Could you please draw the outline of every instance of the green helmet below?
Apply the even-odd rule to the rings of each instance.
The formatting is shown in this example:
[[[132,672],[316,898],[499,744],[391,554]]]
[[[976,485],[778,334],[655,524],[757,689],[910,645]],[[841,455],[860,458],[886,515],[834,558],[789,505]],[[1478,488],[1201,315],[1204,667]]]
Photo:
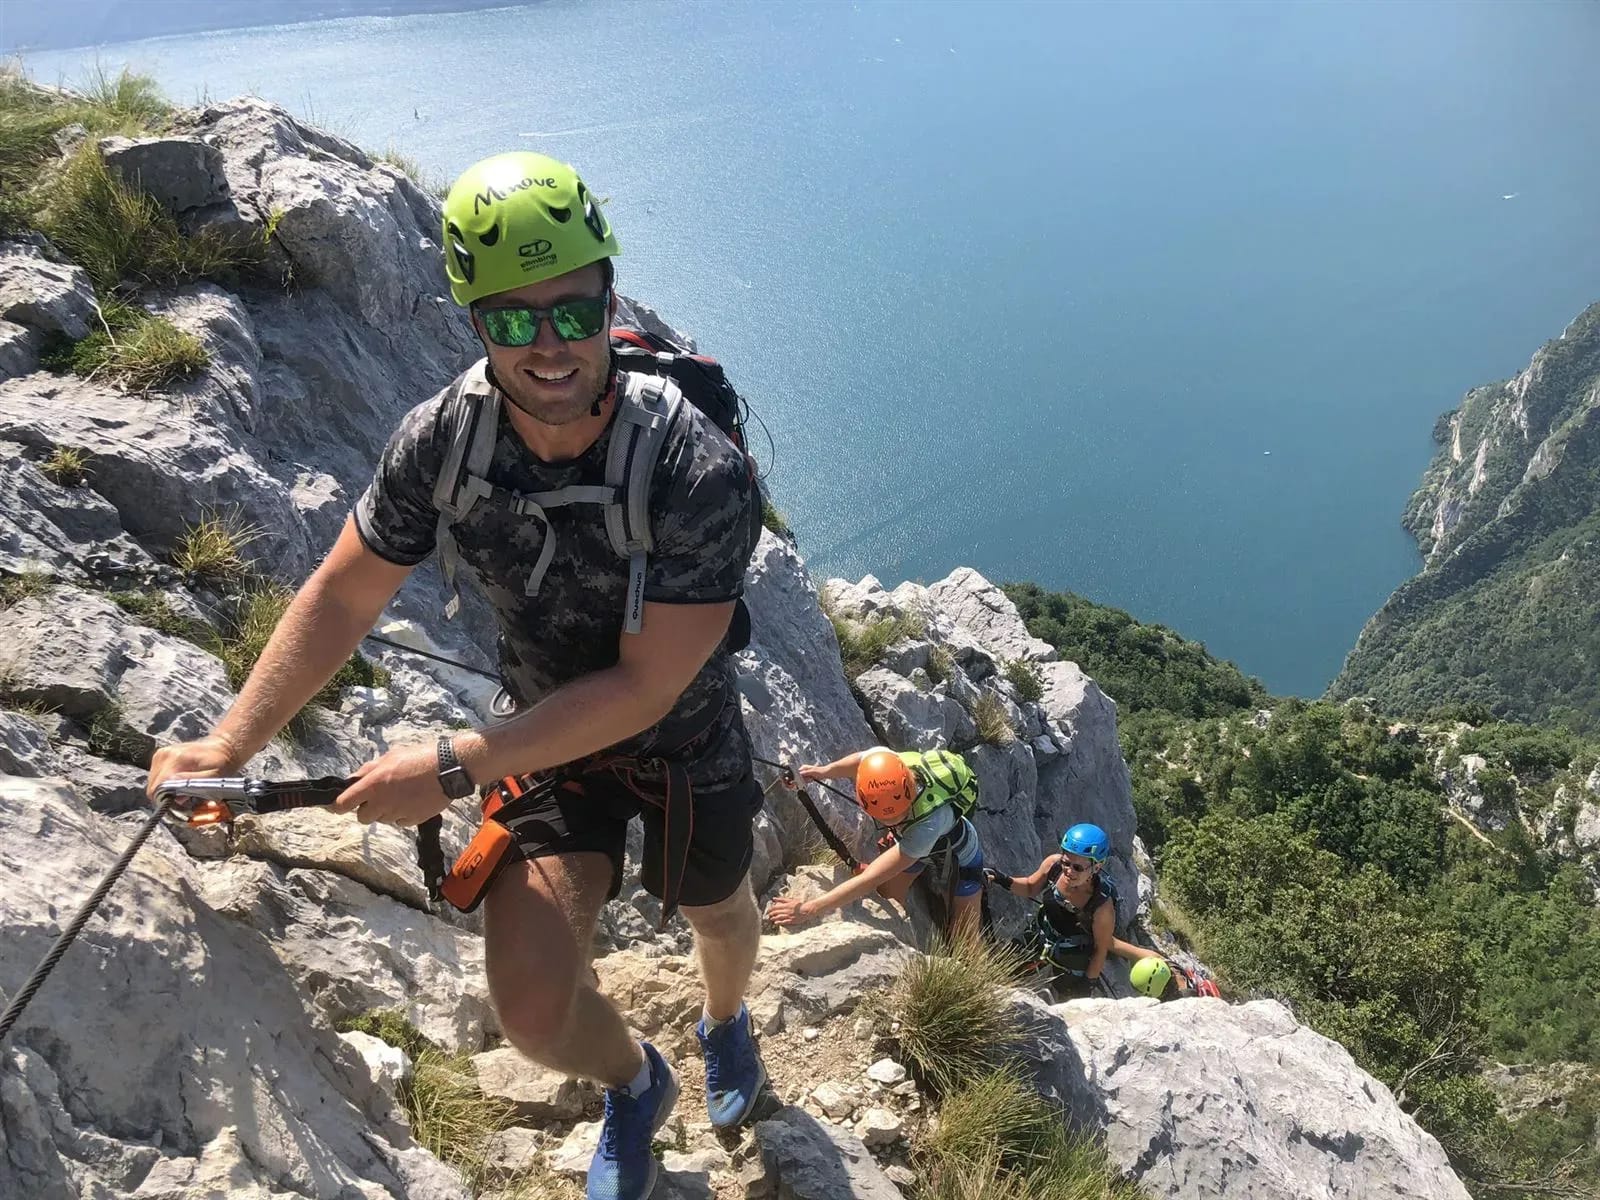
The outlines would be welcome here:
[[[555,277],[619,254],[620,248],[597,202],[571,165],[531,152],[509,152],[485,159],[468,168],[452,186],[443,204],[443,238],[447,274],[454,300],[465,307],[484,297]]]
[[[1169,964],[1160,958],[1141,958],[1134,965],[1130,973],[1130,982],[1135,989],[1145,996],[1160,999],[1173,978],[1173,973]]]

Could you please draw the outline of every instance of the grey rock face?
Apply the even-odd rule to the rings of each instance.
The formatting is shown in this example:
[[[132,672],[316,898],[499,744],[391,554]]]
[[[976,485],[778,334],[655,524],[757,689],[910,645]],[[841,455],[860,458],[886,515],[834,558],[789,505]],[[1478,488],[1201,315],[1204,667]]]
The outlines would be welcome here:
[[[1054,647],[1029,634],[1015,606],[1000,589],[971,568],[959,568],[947,577],[927,589],[928,596],[945,611],[954,622],[977,638],[991,653],[1004,658],[1029,660],[1040,663],[1055,661],[1058,657]]]
[[[523,1119],[533,1121],[572,1120],[599,1105],[601,1098],[600,1088],[591,1081],[572,1079],[534,1063],[514,1048],[506,1047],[475,1055],[472,1060],[479,1086],[487,1096],[507,1101]]]
[[[144,192],[175,216],[223,202],[229,193],[221,152],[199,139],[188,137],[167,137],[135,139],[111,137],[100,140],[99,149],[106,164],[127,186]]]
[[[86,336],[97,323],[97,311],[93,288],[88,275],[81,267],[49,260],[37,245],[22,241],[0,241],[0,318],[42,333],[53,333],[76,339]]]
[[[390,1119],[388,1098],[330,1030],[307,1022],[300,993],[257,935],[242,930],[193,899],[194,866],[160,837],[150,842],[23,1015],[7,1048],[7,1079],[0,1086],[0,1116],[8,1133],[9,1152],[0,1158],[0,1195],[23,1197],[96,1195],[275,1196],[287,1188],[306,1196],[466,1198],[453,1172],[413,1146],[405,1129]],[[8,882],[2,904],[8,936],[0,941],[0,982],[11,995],[59,933],[57,913],[104,873],[125,843],[131,827],[95,818],[65,785],[0,776],[0,872]]]
[[[839,1200],[842,1196],[860,1200],[901,1200],[899,1191],[878,1168],[860,1139],[848,1132],[820,1121],[798,1107],[787,1107],[755,1126],[755,1137],[760,1149],[760,1168],[746,1177],[747,1196],[754,1200]]]
[[[89,486],[65,487],[54,482],[39,471],[39,464],[17,443],[0,442],[0,568],[19,574],[27,570],[40,571],[56,579],[128,586],[170,574],[124,532],[116,509]]]
[[[1028,1024],[1027,1054],[1044,1093],[1067,1106],[1074,1118],[1103,1133],[1109,1156],[1153,1196],[1201,1199],[1248,1196],[1258,1200],[1358,1200],[1378,1196],[1403,1200],[1469,1200],[1439,1144],[1400,1109],[1387,1089],[1359,1068],[1343,1047],[1297,1023],[1282,1006],[1267,1000],[1238,1005],[1203,999],[1176,1002],[1081,1000],[1050,1008],[1017,992],[1017,1003]]]

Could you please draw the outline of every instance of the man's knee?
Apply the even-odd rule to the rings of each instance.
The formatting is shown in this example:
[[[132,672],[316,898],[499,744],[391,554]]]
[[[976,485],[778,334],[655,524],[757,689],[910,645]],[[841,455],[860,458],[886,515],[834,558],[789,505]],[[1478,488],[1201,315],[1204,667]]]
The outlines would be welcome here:
[[[759,937],[759,916],[747,875],[727,898],[710,905],[681,907],[684,916],[698,936],[721,940],[746,936],[753,932]]]

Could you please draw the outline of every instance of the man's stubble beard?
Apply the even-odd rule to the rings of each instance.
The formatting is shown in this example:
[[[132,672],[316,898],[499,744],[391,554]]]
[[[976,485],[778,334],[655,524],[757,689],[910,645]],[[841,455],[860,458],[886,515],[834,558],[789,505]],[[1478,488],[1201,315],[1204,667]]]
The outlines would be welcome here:
[[[588,398],[556,402],[536,400],[524,393],[520,375],[512,381],[500,381],[501,392],[523,413],[544,425],[558,427],[573,423],[590,415],[605,393],[607,381],[603,374],[595,383]]]

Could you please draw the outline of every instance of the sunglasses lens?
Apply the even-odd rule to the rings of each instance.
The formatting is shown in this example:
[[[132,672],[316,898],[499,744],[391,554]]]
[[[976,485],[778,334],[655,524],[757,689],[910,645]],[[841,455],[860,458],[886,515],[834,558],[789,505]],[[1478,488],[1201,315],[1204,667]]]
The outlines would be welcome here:
[[[498,308],[483,310],[481,314],[485,330],[492,341],[503,347],[519,347],[531,344],[535,339],[538,327],[538,318],[531,310],[524,308]]]
[[[603,327],[607,311],[606,297],[599,297],[564,302],[553,307],[550,314],[556,332],[565,341],[585,340],[598,334]]]

